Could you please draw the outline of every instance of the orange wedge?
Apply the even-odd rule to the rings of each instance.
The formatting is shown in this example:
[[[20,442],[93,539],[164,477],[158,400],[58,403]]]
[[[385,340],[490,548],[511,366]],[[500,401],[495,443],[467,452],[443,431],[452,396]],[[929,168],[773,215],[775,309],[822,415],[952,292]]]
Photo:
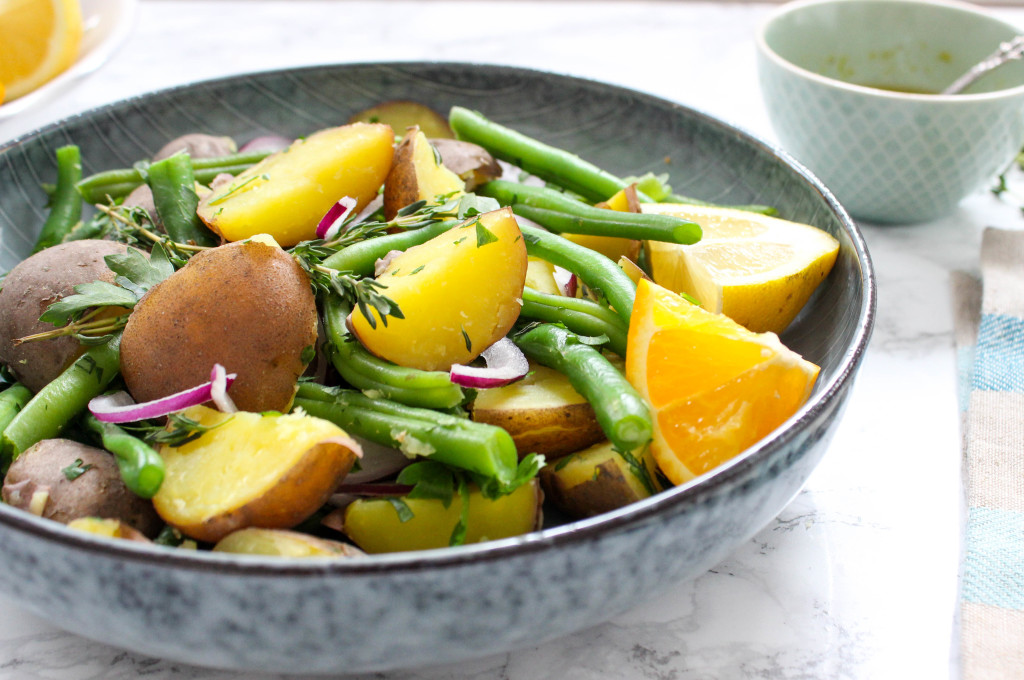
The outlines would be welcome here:
[[[809,396],[820,369],[783,345],[774,333],[753,333],[724,315],[709,312],[667,289],[649,281],[640,280],[629,327],[625,374],[629,382],[650,402],[654,423],[651,451],[663,474],[675,484],[681,484],[727,461],[766,436],[796,412]]]
[[[77,57],[83,33],[83,24],[79,0],[4,0],[0,5],[0,81],[6,91],[6,100],[13,100],[34,90],[61,73],[73,64]]]

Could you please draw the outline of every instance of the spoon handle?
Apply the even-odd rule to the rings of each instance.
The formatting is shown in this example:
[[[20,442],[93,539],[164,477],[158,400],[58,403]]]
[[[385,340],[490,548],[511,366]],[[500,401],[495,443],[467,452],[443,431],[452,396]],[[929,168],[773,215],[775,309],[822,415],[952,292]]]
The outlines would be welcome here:
[[[1020,35],[1009,41],[1003,42],[997,51],[973,67],[942,92],[942,94],[956,94],[963,90],[985,73],[1009,61],[1021,58],[1024,54],[1024,35]]]

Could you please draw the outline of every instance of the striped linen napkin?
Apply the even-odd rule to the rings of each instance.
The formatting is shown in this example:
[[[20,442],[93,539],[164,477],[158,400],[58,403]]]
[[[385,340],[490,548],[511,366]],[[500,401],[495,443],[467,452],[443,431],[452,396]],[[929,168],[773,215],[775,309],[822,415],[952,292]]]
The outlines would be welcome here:
[[[959,274],[954,280],[955,332],[961,376],[964,447],[964,470],[967,516],[961,586],[960,631],[962,680],[1024,678],[1024,232],[987,229],[983,234],[981,258],[981,281]]]

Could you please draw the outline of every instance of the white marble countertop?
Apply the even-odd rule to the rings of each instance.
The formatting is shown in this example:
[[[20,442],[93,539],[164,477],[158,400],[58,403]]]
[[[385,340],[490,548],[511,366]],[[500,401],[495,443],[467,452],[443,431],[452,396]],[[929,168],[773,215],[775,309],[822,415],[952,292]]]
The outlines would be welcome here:
[[[613,678],[687,679],[708,678],[938,678],[955,676],[957,583],[961,535],[960,442],[950,289],[951,271],[976,269],[981,230],[987,225],[1024,229],[1024,216],[985,192],[966,199],[956,214],[928,224],[894,227],[862,225],[878,274],[878,314],[874,335],[843,421],[826,457],[795,502],[737,553],[711,571],[608,623],[542,646],[449,667],[380,675],[375,678],[466,678],[502,680]],[[48,103],[0,123],[0,143],[75,112],[149,90],[240,72],[328,62],[407,60],[475,61],[539,68],[618,83],[702,109],[766,139],[773,139],[756,78],[753,31],[770,4],[676,2],[442,1],[344,2],[328,0],[141,0],[132,34],[113,60]],[[142,657],[65,634],[0,597],[0,679],[167,678],[232,678],[240,676]],[[1024,27],[1024,9],[1000,8],[991,10]]]

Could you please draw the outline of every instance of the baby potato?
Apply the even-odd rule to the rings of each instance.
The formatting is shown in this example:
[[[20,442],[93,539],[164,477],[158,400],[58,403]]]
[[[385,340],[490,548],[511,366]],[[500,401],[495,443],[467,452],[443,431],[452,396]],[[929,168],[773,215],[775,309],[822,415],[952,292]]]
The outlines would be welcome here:
[[[343,532],[357,545],[368,553],[382,553],[447,547],[459,519],[462,507],[457,493],[447,508],[441,500],[405,497],[399,500],[412,512],[412,517],[403,519],[389,499],[358,499],[347,506],[344,512]],[[469,511],[465,543],[474,543],[520,535],[539,529],[541,525],[543,494],[536,479],[516,489],[512,493],[494,500],[487,499],[475,487],[470,490]]]
[[[555,506],[572,517],[581,518],[590,517],[622,507],[661,491],[654,462],[648,450],[643,449],[632,452],[632,463],[615,450],[610,442],[605,441],[584,450],[548,464],[540,471],[540,480],[546,495]]]
[[[148,401],[191,388],[208,380],[212,366],[218,362],[238,377],[228,392],[240,409],[251,411],[288,411],[298,380],[312,356],[317,336],[317,311],[309,280],[298,264],[270,239],[252,239],[198,253],[182,268],[152,288],[137,304],[123,333],[120,348],[122,374],[129,391],[137,401]]]
[[[490,180],[500,178],[503,173],[502,169],[497,160],[484,148],[470,142],[454,139],[432,138],[431,143],[441,157],[443,165],[461,178],[465,183],[465,191],[472,191],[478,186]]]
[[[83,517],[93,517],[118,520],[148,536],[155,536],[162,525],[150,502],[133,494],[124,484],[114,457],[107,451],[66,439],[45,439],[29,447],[13,461],[4,479],[1,495],[4,502],[42,517],[66,524]]]
[[[383,203],[385,218],[392,219],[400,209],[419,200],[425,200],[429,203],[436,203],[436,196],[463,192],[466,186],[461,178],[442,164],[440,157],[422,131],[416,126],[410,128],[396,150],[392,167],[385,181],[383,196]]]
[[[157,512],[166,522],[188,536],[201,541],[216,542],[233,532],[248,527],[290,529],[306,519],[322,506],[351,468],[360,451],[358,444],[333,423],[301,413],[281,414],[239,412],[229,415],[200,405],[186,410],[184,414],[206,426],[214,426],[196,439],[178,447],[162,446],[160,451],[165,461],[165,480],[152,501]]]
[[[118,519],[91,517],[80,517],[66,524],[69,528],[99,536],[149,543],[149,539],[137,530]]]
[[[448,124],[447,118],[428,106],[418,102],[403,100],[392,100],[380,103],[353,115],[348,122],[381,123],[389,125],[397,132],[401,132],[412,126],[418,126],[431,138],[454,138],[454,134]]]
[[[394,136],[390,125],[357,123],[319,131],[293,143],[285,150],[269,156],[202,198],[197,209],[198,215],[210,229],[228,241],[236,241],[263,233],[269,234],[285,247],[315,238],[318,223],[334,203],[344,196],[356,199],[358,211],[374,198],[392,166]]]
[[[288,557],[352,557],[365,554],[360,550],[346,543],[321,538],[299,532],[280,529],[267,529],[251,527],[232,532],[216,543],[212,550],[216,552],[256,555],[266,555]]]
[[[510,208],[504,208],[474,217],[442,234],[391,259],[377,280],[387,287],[384,293],[400,307],[404,319],[388,317],[386,326],[374,311],[375,327],[357,310],[348,319],[355,335],[371,353],[400,365],[429,371],[448,370],[454,363],[467,364],[508,333],[519,314],[527,267],[525,242]]]
[[[550,458],[581,450],[605,438],[592,407],[572,386],[568,378],[560,372],[544,366],[531,364],[530,371],[525,378],[505,386],[479,390],[471,408],[473,421],[499,426],[509,432],[513,439],[520,457],[530,453],[540,453]]]
[[[80,240],[56,245],[32,255],[13,268],[4,280],[0,296],[0,362],[8,366],[17,379],[32,391],[37,392],[70,365],[85,349],[75,338],[68,336],[46,340],[15,344],[15,340],[30,335],[54,330],[54,325],[38,320],[49,305],[73,293],[74,286],[99,280],[112,283],[115,276],[103,259],[106,255],[126,253],[127,245],[103,240]]]

